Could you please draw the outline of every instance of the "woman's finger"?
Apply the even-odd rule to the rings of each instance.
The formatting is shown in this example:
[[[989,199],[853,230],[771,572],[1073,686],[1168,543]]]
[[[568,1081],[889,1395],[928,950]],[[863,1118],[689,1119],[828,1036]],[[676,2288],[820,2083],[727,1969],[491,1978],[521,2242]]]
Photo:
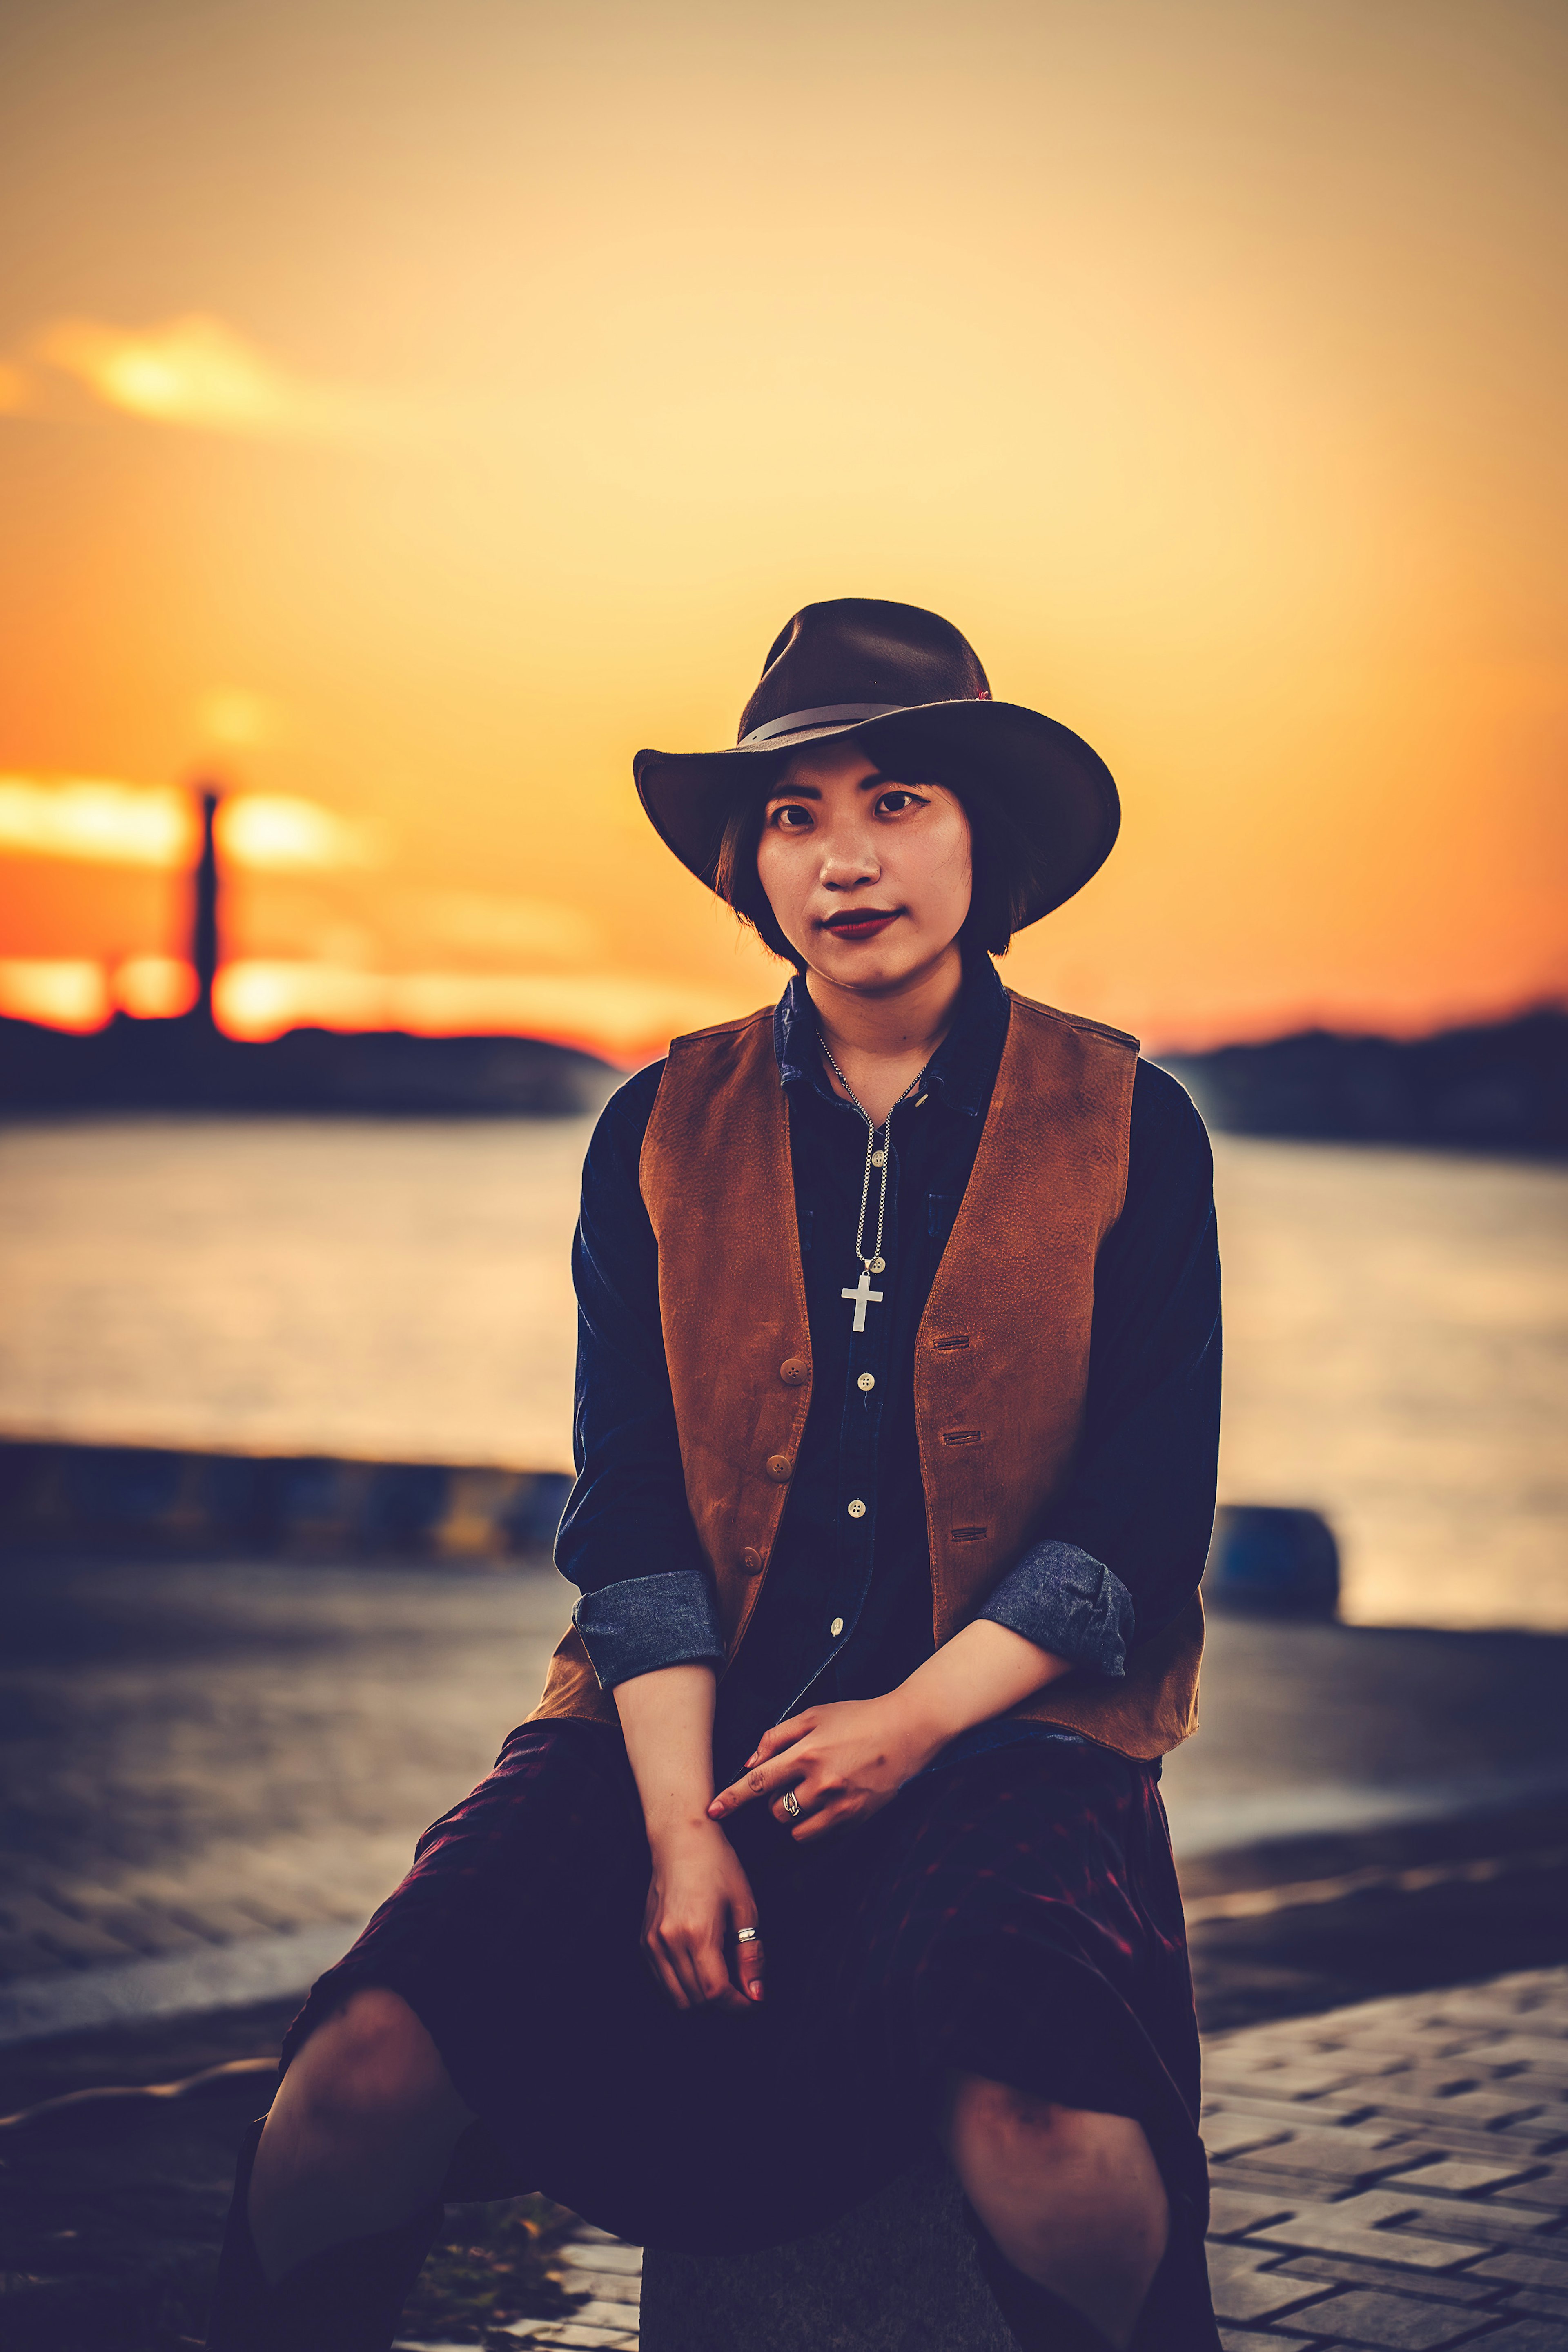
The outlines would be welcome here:
[[[759,1762],[768,1760],[806,1735],[815,1725],[815,1717],[808,1713],[771,1727],[764,1733],[754,1754],[747,1759],[747,1769]]]
[[[748,1928],[752,1931],[744,1940],[738,1940],[735,1964],[735,1976],[741,1993],[747,2001],[756,2002],[763,2000],[765,1969],[763,1945],[756,1931],[757,1924],[755,1913],[746,1916],[737,1913],[736,1917],[737,1938]]]
[[[720,1938],[705,1947],[695,1957],[706,2003],[739,2007],[740,1996],[732,1978],[725,1942]]]
[[[715,1797],[708,1810],[711,1817],[719,1820],[747,1803],[777,1794],[800,1778],[804,1768],[799,1755],[786,1754],[756,1767]]]
[[[791,1786],[779,1797],[769,1809],[775,1819],[788,1828],[791,1828],[807,1815],[812,1808],[804,1782]]]
[[[679,2007],[702,2006],[706,1999],[687,1939],[678,1934],[666,1937],[661,1935],[659,1948],[680,1991]]]
[[[649,1938],[643,1945],[644,1959],[656,1984],[675,2007],[682,2010],[689,2004],[677,1977],[654,1939]]]
[[[804,1816],[798,1824],[791,1825],[794,1843],[804,1844],[843,1826],[859,1816],[860,1807],[852,1801],[841,1800],[824,1805]]]

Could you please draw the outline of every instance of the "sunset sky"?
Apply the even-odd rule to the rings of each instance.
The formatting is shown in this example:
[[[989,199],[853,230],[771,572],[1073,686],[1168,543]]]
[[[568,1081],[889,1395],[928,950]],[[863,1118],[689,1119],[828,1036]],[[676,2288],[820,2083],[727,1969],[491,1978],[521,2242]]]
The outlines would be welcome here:
[[[779,970],[657,844],[632,793],[631,753],[728,742],[772,635],[802,602],[852,593],[933,605],[976,644],[998,696],[1041,707],[1095,744],[1124,791],[1123,842],[1082,898],[1015,943],[1009,981],[1173,1049],[1323,1023],[1409,1033],[1568,996],[1568,13],[1524,0],[6,0],[0,48],[0,1006],[78,1024],[176,1002],[186,821],[169,788],[209,770],[253,796],[229,811],[228,1020],[253,1034],[301,1020],[543,1029],[634,1059],[777,991]]]

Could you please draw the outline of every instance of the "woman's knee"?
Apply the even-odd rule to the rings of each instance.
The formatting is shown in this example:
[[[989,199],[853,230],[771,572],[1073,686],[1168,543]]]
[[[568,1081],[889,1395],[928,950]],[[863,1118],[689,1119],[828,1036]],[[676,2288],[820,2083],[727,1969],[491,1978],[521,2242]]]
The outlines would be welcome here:
[[[1103,2206],[1124,2221],[1130,2208],[1147,2208],[1151,2222],[1163,2233],[1166,2205],[1164,2184],[1145,2132],[1133,2117],[1062,2106],[1019,2087],[960,2074],[951,2087],[947,2139],[952,2157],[961,2173],[1009,2186],[1014,2195],[1051,2206],[1071,2206],[1081,2221],[1088,2210]]]
[[[279,2093],[278,2105],[295,2109],[312,2136],[356,2142],[451,2108],[455,2116],[465,2115],[435,2045],[414,2012],[396,1992],[372,1986],[357,1990],[313,2032],[292,2063]]]

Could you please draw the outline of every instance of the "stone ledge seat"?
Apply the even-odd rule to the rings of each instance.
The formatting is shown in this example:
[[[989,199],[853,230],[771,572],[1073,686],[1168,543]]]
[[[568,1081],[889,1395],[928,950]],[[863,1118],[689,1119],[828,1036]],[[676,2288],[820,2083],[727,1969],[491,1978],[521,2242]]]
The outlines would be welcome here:
[[[643,2273],[641,2352],[1018,2352],[980,2271],[956,2178],[946,2164],[935,2159],[902,2177],[833,2226],[796,2242],[738,2256],[700,2256],[646,2250]]]

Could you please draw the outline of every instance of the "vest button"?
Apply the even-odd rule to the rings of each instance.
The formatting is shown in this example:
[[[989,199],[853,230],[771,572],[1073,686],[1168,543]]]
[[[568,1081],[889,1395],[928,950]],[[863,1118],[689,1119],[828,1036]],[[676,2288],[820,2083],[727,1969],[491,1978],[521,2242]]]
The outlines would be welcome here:
[[[754,1548],[748,1547],[743,1550],[740,1556],[740,1568],[748,1577],[760,1573],[764,1563],[762,1552]]]
[[[803,1360],[791,1358],[784,1360],[779,1369],[779,1376],[783,1383],[793,1386],[805,1384],[809,1373],[809,1366]]]
[[[768,1476],[779,1484],[787,1483],[791,1475],[792,1463],[789,1456],[783,1454],[775,1454],[768,1459],[766,1466]]]

